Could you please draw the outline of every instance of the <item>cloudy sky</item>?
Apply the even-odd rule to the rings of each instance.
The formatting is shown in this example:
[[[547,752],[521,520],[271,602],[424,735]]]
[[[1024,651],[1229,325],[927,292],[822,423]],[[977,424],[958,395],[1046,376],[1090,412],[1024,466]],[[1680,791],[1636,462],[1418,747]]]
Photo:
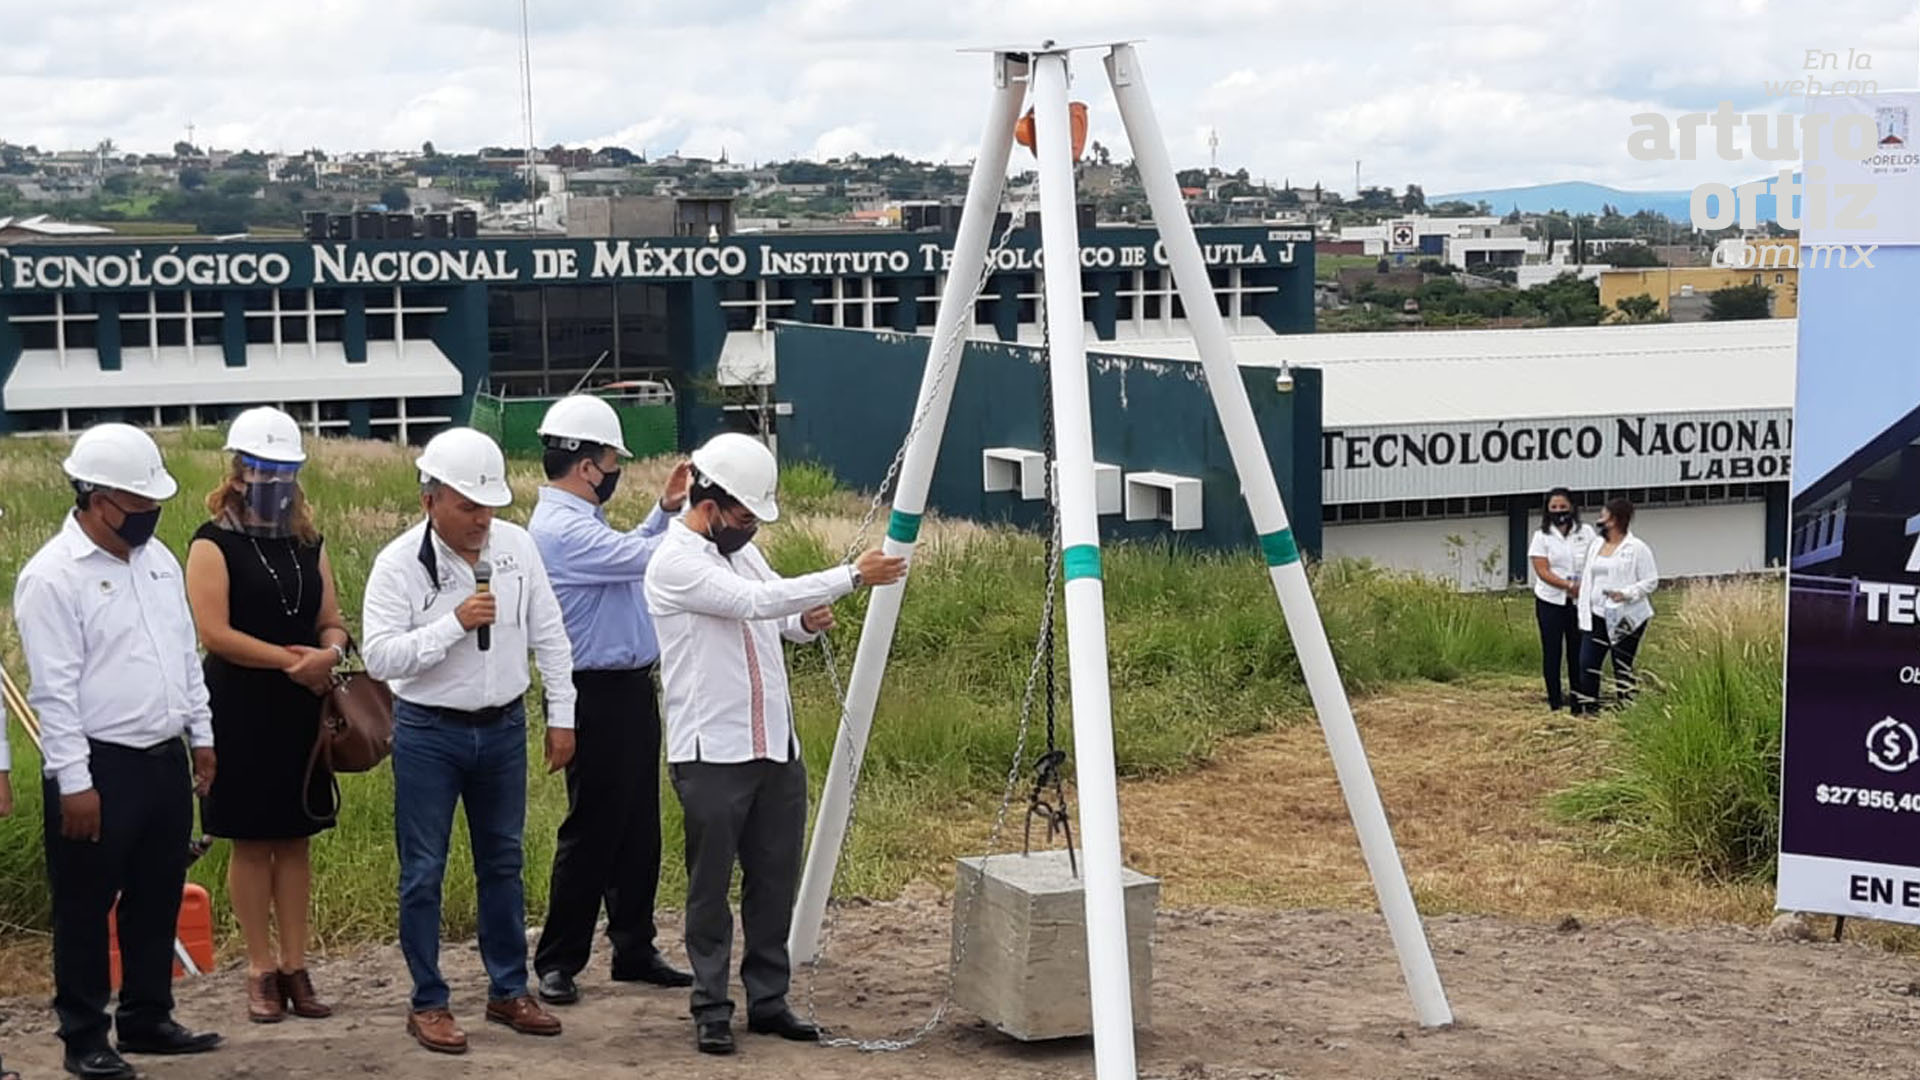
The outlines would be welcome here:
[[[1366,184],[1422,184],[1428,192],[1579,179],[1633,188],[1670,188],[1771,172],[1748,161],[1637,162],[1625,151],[1634,113],[1708,111],[1725,99],[1741,112],[1800,112],[1799,98],[1769,97],[1767,85],[1807,74],[1875,80],[1883,91],[1920,83],[1920,0],[939,0],[529,0],[536,141],[691,154],[762,160],[892,151],[956,162],[970,158],[987,87],[985,58],[955,52],[962,45],[1143,39],[1143,62],[1177,160],[1204,166],[1209,129],[1218,131],[1220,164],[1268,178],[1351,190],[1356,158]],[[519,144],[519,0],[1,0],[0,140],[45,147],[86,148],[107,137],[128,150],[166,150],[193,122],[201,145],[268,150],[414,148],[430,138],[443,150]],[[1125,145],[1096,54],[1079,59],[1076,96],[1091,105],[1094,139]],[[1802,73],[1807,49],[1869,57],[1869,69]]]

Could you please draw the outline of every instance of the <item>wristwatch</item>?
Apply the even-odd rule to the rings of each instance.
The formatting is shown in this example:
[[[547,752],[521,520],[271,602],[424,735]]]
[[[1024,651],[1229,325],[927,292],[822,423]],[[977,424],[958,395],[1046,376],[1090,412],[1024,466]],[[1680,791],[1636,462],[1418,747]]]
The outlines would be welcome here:
[[[863,582],[862,576],[857,567],[849,566],[853,587],[857,589],[862,586]]]

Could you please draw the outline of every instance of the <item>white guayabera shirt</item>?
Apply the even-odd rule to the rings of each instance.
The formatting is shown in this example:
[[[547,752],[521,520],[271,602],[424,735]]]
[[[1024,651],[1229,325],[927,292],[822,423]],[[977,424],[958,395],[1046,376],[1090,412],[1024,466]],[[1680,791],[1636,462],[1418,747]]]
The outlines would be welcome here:
[[[557,601],[532,537],[518,525],[495,519],[481,557],[492,564],[491,590],[496,600],[496,620],[490,631],[490,650],[479,650],[477,634],[462,627],[455,611],[477,589],[473,567],[429,531],[424,520],[387,545],[376,558],[364,594],[362,653],[369,675],[389,682],[396,697],[420,705],[474,712],[508,704],[523,695],[531,684],[527,653],[531,648],[543,679],[548,728],[573,729],[576,692],[572,682],[572,650]]]
[[[839,566],[789,579],[777,575],[751,542],[729,557],[721,555],[715,544],[675,519],[647,569],[645,594],[660,644],[670,763],[700,762],[734,764],[757,760],[787,762],[797,754],[782,639],[804,644],[818,637],[800,627],[801,612],[845,596],[856,588],[852,567]]]
[[[157,539],[133,549],[125,562],[96,546],[70,513],[62,529],[22,568],[14,593],[14,613],[31,678],[28,702],[41,721],[45,776],[55,778],[61,795],[72,795],[92,788],[88,740],[145,750],[187,733],[193,748],[213,747],[209,699],[179,563],[171,551]]]

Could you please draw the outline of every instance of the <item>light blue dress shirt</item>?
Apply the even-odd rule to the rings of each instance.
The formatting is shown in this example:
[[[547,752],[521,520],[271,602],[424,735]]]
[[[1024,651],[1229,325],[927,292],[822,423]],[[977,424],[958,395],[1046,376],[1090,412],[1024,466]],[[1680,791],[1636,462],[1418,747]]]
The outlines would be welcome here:
[[[609,525],[601,508],[588,500],[551,486],[542,486],[528,525],[560,604],[577,671],[635,669],[655,663],[659,656],[656,634],[646,608],[643,587],[647,565],[662,542],[670,517],[657,502],[641,526],[624,534]]]

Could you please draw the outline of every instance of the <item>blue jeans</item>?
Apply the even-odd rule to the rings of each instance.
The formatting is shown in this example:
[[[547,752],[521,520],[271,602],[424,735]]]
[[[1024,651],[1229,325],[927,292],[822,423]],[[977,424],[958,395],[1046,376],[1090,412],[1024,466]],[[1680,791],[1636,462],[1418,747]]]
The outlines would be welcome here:
[[[473,855],[478,901],[478,937],[492,1001],[515,998],[527,993],[526,928],[522,874],[526,794],[527,736],[524,706],[515,703],[495,724],[475,726],[444,719],[436,711],[396,700],[393,754],[396,838],[399,857],[400,942],[414,983],[411,1004],[415,1011],[448,1007],[449,991],[439,969],[442,890],[456,800],[464,802]]]

